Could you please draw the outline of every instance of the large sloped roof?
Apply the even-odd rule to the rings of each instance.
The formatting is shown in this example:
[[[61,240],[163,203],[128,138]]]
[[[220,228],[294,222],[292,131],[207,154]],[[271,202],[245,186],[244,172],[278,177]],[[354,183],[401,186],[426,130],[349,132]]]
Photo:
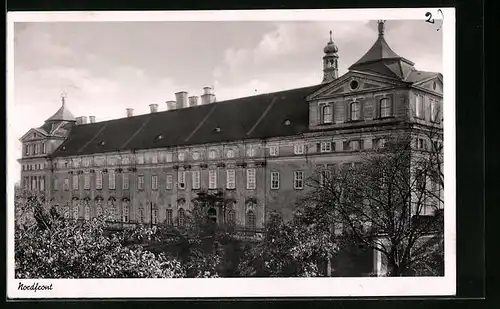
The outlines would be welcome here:
[[[153,113],[108,121],[74,126],[68,137],[51,156],[55,157],[101,153],[126,150],[159,148],[175,146],[184,146],[200,144],[296,135],[308,131],[309,116],[307,103],[305,97],[325,85],[317,85],[308,87],[247,97],[170,111]]]

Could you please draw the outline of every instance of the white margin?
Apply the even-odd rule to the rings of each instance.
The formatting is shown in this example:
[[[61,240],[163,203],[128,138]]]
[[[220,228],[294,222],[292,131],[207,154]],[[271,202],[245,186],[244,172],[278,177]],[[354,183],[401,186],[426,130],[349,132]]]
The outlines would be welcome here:
[[[158,298],[181,297],[286,297],[294,296],[311,297],[346,296],[425,296],[454,295],[456,291],[456,234],[455,161],[456,152],[455,139],[455,8],[442,8],[444,18],[442,27],[443,37],[444,114],[445,150],[445,229],[445,277],[395,278],[231,278],[209,279],[63,279],[19,280],[14,278],[14,230],[13,226],[14,216],[14,180],[9,175],[9,166],[17,163],[15,158],[9,157],[9,151],[17,138],[7,134],[7,235],[7,298]],[[424,22],[426,12],[431,12],[439,23],[438,8],[418,8],[414,9],[353,9],[331,10],[268,10],[234,11],[120,12],[7,12],[7,128],[9,132],[14,98],[13,71],[14,65],[14,22],[139,21],[283,21],[357,20],[398,19],[420,19]],[[37,282],[41,284],[53,284],[53,291],[21,291],[17,289],[20,282],[28,285]]]

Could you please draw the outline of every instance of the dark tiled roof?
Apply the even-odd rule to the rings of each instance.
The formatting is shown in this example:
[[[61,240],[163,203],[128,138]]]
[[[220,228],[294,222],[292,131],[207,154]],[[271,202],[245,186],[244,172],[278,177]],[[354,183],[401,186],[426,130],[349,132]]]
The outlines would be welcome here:
[[[64,102],[57,112],[46,120],[46,122],[53,121],[75,121],[75,119],[74,117],[65,105]]]
[[[422,71],[418,71],[414,70],[416,71],[412,71],[407,78],[406,81],[414,83],[418,82],[431,77],[439,75],[441,73],[433,72]]]
[[[296,135],[307,131],[309,119],[308,106],[305,97],[320,88],[322,84],[308,87],[242,98],[164,112],[160,112],[83,125],[78,125],[72,128],[68,137],[52,155],[53,157],[110,152],[122,150],[157,148],[243,140]]]

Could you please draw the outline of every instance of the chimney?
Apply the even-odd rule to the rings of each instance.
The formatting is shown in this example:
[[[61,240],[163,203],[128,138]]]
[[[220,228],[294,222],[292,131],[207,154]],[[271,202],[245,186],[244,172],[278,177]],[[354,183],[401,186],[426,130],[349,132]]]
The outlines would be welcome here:
[[[158,104],[151,104],[149,105],[150,109],[151,114],[152,113],[156,113],[158,110]]]
[[[177,109],[188,107],[187,103],[188,93],[184,91],[179,92],[175,93]]]
[[[189,99],[189,107],[196,106],[198,105],[198,96],[191,96],[187,99]]]
[[[167,106],[167,110],[169,111],[171,110],[175,110],[176,108],[177,102],[175,101],[166,101]]]
[[[82,123],[82,117],[81,116],[79,117],[75,117],[76,123],[76,125],[81,125]]]
[[[88,118],[89,117],[85,116],[80,117],[82,118],[81,123],[82,124],[87,124],[88,122]]]
[[[89,122],[91,123],[95,123],[96,121],[96,120],[95,116],[89,116]]]
[[[207,86],[203,88],[203,94],[201,97],[201,103],[202,105],[206,104],[213,103],[216,101],[215,95],[212,88]]]
[[[127,114],[127,117],[132,117],[133,115],[133,111],[135,111],[131,108],[127,108],[126,110]]]

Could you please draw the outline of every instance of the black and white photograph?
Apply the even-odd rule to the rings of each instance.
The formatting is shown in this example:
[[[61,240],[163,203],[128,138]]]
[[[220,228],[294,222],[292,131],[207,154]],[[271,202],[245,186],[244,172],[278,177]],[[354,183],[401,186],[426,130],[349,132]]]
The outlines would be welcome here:
[[[300,10],[153,12],[78,12],[14,13],[8,16],[7,172],[8,296],[13,298],[228,297],[453,295],[455,291],[455,191],[454,96],[454,9],[414,9]]]

